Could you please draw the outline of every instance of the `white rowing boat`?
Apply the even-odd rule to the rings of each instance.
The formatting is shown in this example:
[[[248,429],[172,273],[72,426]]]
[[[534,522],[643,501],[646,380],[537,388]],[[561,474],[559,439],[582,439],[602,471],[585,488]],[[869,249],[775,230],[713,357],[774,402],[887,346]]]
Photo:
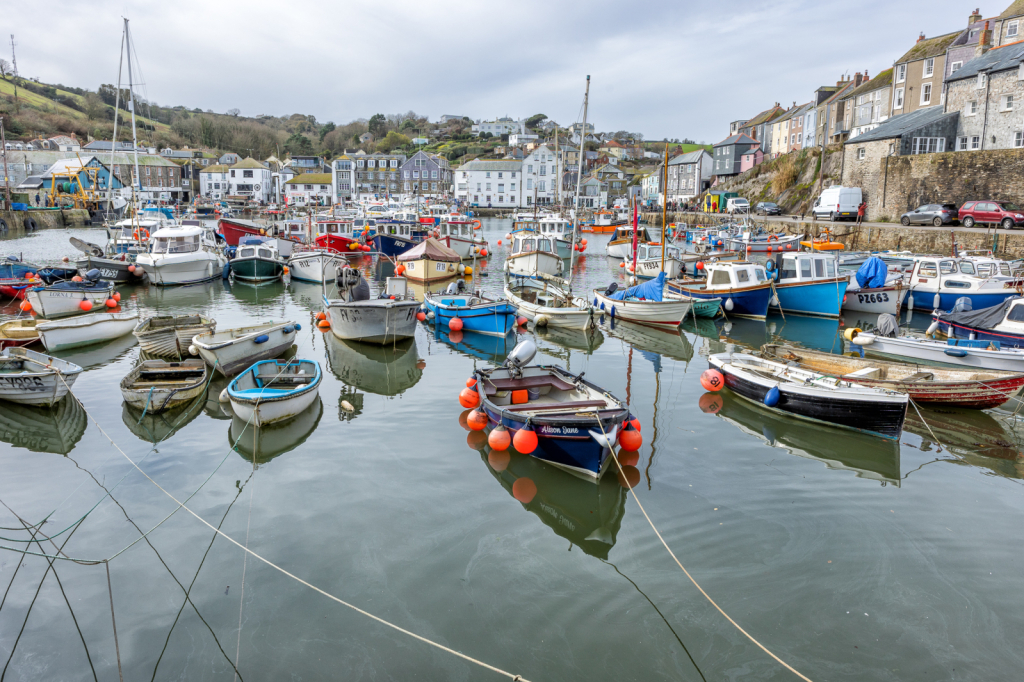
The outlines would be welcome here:
[[[214,331],[217,322],[197,315],[185,315],[183,316],[153,316],[139,323],[133,331],[143,351],[156,356],[182,358],[188,355],[188,348],[195,336]]]
[[[10,347],[0,352],[0,399],[23,404],[42,406],[52,406],[64,397],[83,369],[78,365],[43,354],[18,347]]]
[[[260,361],[277,357],[291,346],[301,325],[295,322],[269,321],[261,324],[218,331],[208,331],[195,336],[189,349],[189,353],[200,355],[207,364],[224,376],[232,376]]]
[[[257,426],[284,421],[300,414],[316,400],[322,377],[321,368],[316,361],[295,359],[287,361],[279,360],[267,360],[255,364],[233,380],[227,388],[227,396],[236,415],[243,420]]]
[[[47,351],[57,351],[105,342],[128,334],[136,327],[139,317],[138,311],[117,313],[97,312],[73,318],[51,321],[40,321],[36,327],[42,342]]]

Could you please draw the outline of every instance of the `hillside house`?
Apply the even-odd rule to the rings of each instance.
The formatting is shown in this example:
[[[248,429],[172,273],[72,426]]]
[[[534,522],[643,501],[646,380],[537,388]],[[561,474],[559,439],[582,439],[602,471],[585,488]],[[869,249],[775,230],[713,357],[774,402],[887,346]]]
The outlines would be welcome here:
[[[850,139],[854,138],[873,129],[889,118],[891,102],[892,79],[893,69],[887,69],[851,91],[844,98],[844,111],[847,121],[845,125],[850,131]]]
[[[893,73],[891,115],[911,113],[921,108],[941,105],[943,78],[946,71],[946,54],[949,47],[960,35],[961,30],[932,38],[926,38],[922,33],[913,47],[895,62]]]
[[[288,180],[284,186],[284,194],[285,202],[290,206],[328,206],[333,204],[333,194],[332,189],[333,179],[331,173],[301,173]]]
[[[266,203],[270,201],[272,194],[271,172],[269,167],[251,157],[247,157],[229,167],[229,194],[233,196],[243,196],[255,201]]]
[[[977,48],[979,55],[951,74],[948,80],[945,109],[947,113],[959,112],[955,147],[947,147],[948,150],[967,151],[1020,148],[1024,147],[1024,44],[1015,42],[987,50],[987,42],[984,38]]]
[[[478,207],[519,207],[522,188],[522,172],[523,162],[516,160],[487,160],[475,159],[454,170],[454,194],[457,199]]]
[[[704,148],[684,154],[678,155],[670,159],[668,165],[667,195],[668,201],[677,203],[686,202],[696,197],[705,189],[709,187],[713,174],[714,159]]]
[[[437,155],[419,151],[401,165],[402,193],[428,197],[439,197],[447,195],[451,191],[452,173],[447,159]]]
[[[759,142],[747,135],[741,133],[730,137],[713,146],[713,161],[712,176],[729,177],[741,173],[741,155],[756,146],[764,150]]]
[[[557,160],[553,150],[546,145],[540,145],[523,159],[522,174],[522,182],[525,183],[521,193],[522,200],[521,205],[525,206],[538,205],[546,205],[554,203],[555,199],[559,174]]]

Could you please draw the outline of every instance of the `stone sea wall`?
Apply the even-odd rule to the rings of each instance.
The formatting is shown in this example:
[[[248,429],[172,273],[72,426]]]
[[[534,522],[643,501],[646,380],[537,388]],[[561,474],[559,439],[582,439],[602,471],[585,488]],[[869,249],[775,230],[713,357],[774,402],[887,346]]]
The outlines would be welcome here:
[[[78,209],[68,209],[58,210],[39,210],[17,211],[0,210],[0,217],[7,226],[8,233],[30,230],[30,225],[26,225],[28,219],[35,223],[36,229],[49,229],[75,227],[85,227],[90,225],[89,211]]]

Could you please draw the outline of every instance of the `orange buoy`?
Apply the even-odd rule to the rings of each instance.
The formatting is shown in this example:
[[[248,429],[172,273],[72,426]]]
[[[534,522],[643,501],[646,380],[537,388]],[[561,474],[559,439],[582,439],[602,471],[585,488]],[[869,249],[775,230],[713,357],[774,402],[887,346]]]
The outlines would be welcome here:
[[[630,451],[636,451],[640,449],[643,441],[641,433],[633,427],[632,423],[626,422],[625,426],[619,433],[618,441],[621,447]]]
[[[710,414],[717,414],[723,405],[723,399],[721,395],[717,393],[710,392],[702,395],[699,401],[698,406],[702,412]]]
[[[629,421],[636,430],[641,431],[641,425],[640,420],[634,417],[629,420]]]
[[[330,322],[325,319],[318,322],[318,328],[322,331],[326,331],[330,329]]]
[[[471,377],[467,379],[466,383],[466,387],[470,387],[474,386],[477,382],[476,378],[471,376]]]
[[[450,331],[448,336],[450,343],[458,344],[462,342],[464,337],[463,333],[460,329],[459,331]]]
[[[417,369],[423,370],[426,366],[426,362],[422,359],[417,361],[416,365]]]
[[[129,265],[128,270],[129,272],[133,273],[136,271],[136,267],[133,263],[132,265]]]
[[[506,451],[511,443],[511,438],[507,429],[503,424],[499,424],[488,436],[488,443],[493,450]]]
[[[513,438],[513,444],[517,452],[525,454],[530,454],[535,451],[538,445],[538,438],[532,425],[527,423],[524,427],[518,430]]]
[[[523,477],[516,480],[513,484],[513,496],[519,501],[524,504],[528,504],[533,500],[537,493],[537,486],[529,477]]]
[[[79,306],[82,311],[89,312],[93,307],[92,302],[86,299],[80,302]]]
[[[526,325],[528,321],[526,317],[525,316],[521,316],[517,318],[517,325],[520,326],[524,326]]]
[[[621,471],[616,474],[620,485],[624,488],[629,489],[635,488],[640,483],[641,477],[639,470],[634,466],[628,466],[624,465]]]
[[[492,451],[488,455],[488,464],[494,471],[499,472],[505,471],[510,461],[510,454],[506,451]],[[482,433],[475,432],[470,436],[477,435],[483,436]]]
[[[451,330],[456,331],[460,331],[464,328],[464,324],[461,318],[456,317],[450,319],[448,325]]]
[[[289,274],[290,270],[289,267],[285,266],[283,268],[283,274]]]
[[[399,264],[395,269],[395,275],[398,276],[402,276],[406,270],[406,266],[403,264]]]
[[[702,270],[706,267],[703,261],[698,261],[695,266],[697,270]]]
[[[639,460],[639,451],[634,451],[620,450],[617,455],[619,463],[624,467],[627,466],[635,466]]]
[[[24,299],[19,306],[20,309],[25,312],[28,312],[32,310],[32,306],[30,302]]]
[[[481,451],[487,446],[487,437],[483,432],[477,431],[471,431],[467,435],[467,445],[474,450]]]
[[[423,311],[418,311],[416,314],[416,319],[422,322],[426,320],[426,313]]]
[[[589,241],[585,238],[580,239],[580,243],[584,246],[586,246],[588,242]]]
[[[112,298],[110,298],[106,300],[105,304],[107,308],[113,308],[117,306],[117,302]]]
[[[724,385],[724,378],[722,374],[716,370],[712,369],[708,369],[703,372],[700,377],[700,382],[704,389],[708,391],[719,391]]]
[[[487,257],[488,253],[486,249],[484,248],[485,249],[481,249],[480,254],[481,257]]]
[[[463,388],[459,395],[459,403],[465,408],[476,408],[480,402],[480,398],[478,390],[476,386]]]
[[[497,242],[497,243],[500,247],[502,244],[502,240],[499,239]]]
[[[623,262],[624,263],[620,263],[619,266],[621,268],[625,268],[625,263]]]
[[[69,257],[67,256],[65,256],[62,258],[62,262],[67,263],[70,261]]]
[[[321,321],[326,319],[326,315],[324,312],[320,312],[315,315],[315,319]]]
[[[486,428],[489,422],[489,419],[485,413],[479,410],[472,410],[469,414],[467,421],[469,428],[474,431],[481,431]]]
[[[72,281],[75,282],[82,282],[83,280],[84,279],[80,276],[76,275],[72,277]]]
[[[752,248],[749,244],[746,248],[746,250],[748,253],[752,252]]]
[[[115,291],[112,297],[115,301],[120,302],[121,298],[121,294],[120,293]]]

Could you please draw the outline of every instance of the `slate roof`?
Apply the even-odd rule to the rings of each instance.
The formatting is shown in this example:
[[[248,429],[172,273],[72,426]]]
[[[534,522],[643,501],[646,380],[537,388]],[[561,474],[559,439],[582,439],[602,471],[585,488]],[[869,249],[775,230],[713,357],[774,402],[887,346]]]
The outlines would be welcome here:
[[[755,145],[759,144],[756,140],[745,134],[740,133],[729,137],[713,146],[716,147],[738,144],[742,144]]]
[[[707,153],[703,150],[697,150],[674,157],[669,160],[669,165],[673,165],[697,163],[701,157],[702,154]],[[751,144],[758,144],[752,141]],[[741,135],[737,135],[736,137],[741,137]],[[659,169],[661,166],[659,163]]]
[[[930,38],[926,38],[917,42],[910,50],[894,63],[901,63],[915,61],[938,56],[944,54],[949,46],[963,31],[957,31],[952,33]]]
[[[847,140],[845,144],[859,144],[867,142],[899,138],[904,134],[940,120],[948,116],[958,116],[959,112],[945,113],[943,107],[935,106],[922,109],[909,113],[897,115],[880,124],[877,128]]]
[[[881,72],[871,79],[849,93],[846,97],[857,97],[865,93],[874,91],[892,84],[893,73],[893,69],[890,68]]]
[[[458,170],[463,171],[521,171],[522,167],[522,161],[487,160],[475,159],[459,167]]]
[[[1016,0],[997,18],[1002,19],[1006,19],[1018,16],[1024,15],[1024,0]]]
[[[771,120],[779,113],[783,110],[779,106],[775,106],[760,113],[756,116],[745,123],[742,127],[752,127]]]
[[[209,173],[224,173],[228,172],[229,168],[227,165],[220,164],[217,164],[206,167],[199,171],[200,174]]]
[[[1012,69],[1016,69],[1024,58],[1024,41],[1019,41],[990,49],[987,53],[966,63],[959,69],[948,77],[947,82],[951,82],[968,78],[976,77],[978,73],[984,71],[989,73]]]

